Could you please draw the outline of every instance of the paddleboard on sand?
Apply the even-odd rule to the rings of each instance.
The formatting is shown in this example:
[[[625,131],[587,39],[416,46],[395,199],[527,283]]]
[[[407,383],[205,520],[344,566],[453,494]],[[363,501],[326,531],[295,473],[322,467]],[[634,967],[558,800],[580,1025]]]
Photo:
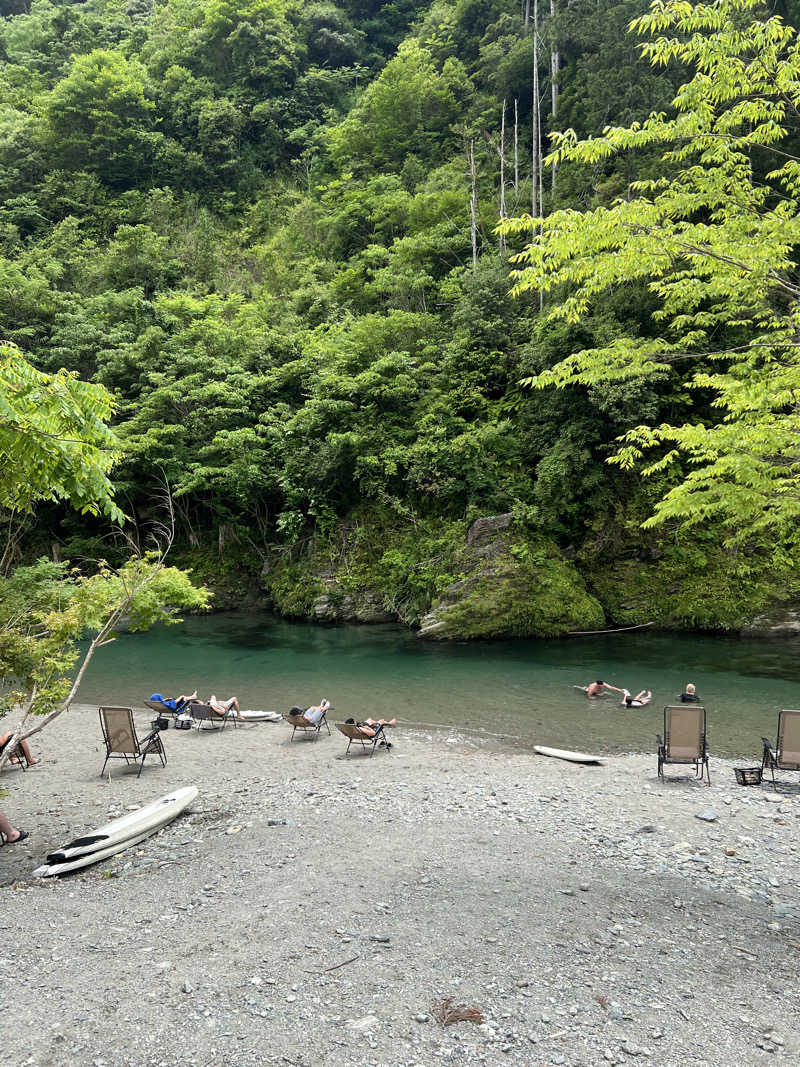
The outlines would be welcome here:
[[[535,752],[541,755],[560,759],[572,762],[587,764],[604,764],[605,760],[601,757],[589,754],[553,748],[542,746],[534,745],[533,748]]]
[[[81,857],[103,852],[102,858],[113,853],[114,848],[118,851],[132,843],[134,838],[138,841],[164,826],[184,810],[198,795],[198,789],[193,786],[180,788],[145,806],[116,819],[81,837],[75,839],[61,849],[47,856],[45,865],[35,872],[38,876],[54,873],[50,868],[70,862]]]
[[[241,720],[249,722],[259,722],[264,721],[277,722],[282,721],[282,716],[279,712],[258,710],[244,710],[240,712]],[[227,717],[235,717],[235,712],[231,712]]]
[[[48,877],[65,874],[91,865],[118,854],[136,845],[162,827],[155,827],[129,839],[89,853],[78,856],[69,861],[53,864],[46,864],[33,871],[36,877]]]

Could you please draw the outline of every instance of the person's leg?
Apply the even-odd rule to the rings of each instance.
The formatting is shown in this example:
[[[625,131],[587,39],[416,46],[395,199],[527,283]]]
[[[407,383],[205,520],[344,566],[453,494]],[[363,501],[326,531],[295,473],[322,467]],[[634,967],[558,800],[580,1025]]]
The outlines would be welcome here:
[[[9,844],[14,843],[24,837],[29,836],[22,831],[13,827],[5,813],[0,812],[0,832]]]
[[[23,751],[29,765],[34,765],[40,762],[40,758],[33,758],[27,741],[21,740],[19,744]]]

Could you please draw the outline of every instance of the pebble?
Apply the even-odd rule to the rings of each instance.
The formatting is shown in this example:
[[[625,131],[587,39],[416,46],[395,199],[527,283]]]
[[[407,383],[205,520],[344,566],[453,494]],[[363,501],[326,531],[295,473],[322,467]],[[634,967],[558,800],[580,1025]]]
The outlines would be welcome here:
[[[717,822],[718,817],[717,813],[711,809],[705,809],[695,814],[695,818],[707,822]]]

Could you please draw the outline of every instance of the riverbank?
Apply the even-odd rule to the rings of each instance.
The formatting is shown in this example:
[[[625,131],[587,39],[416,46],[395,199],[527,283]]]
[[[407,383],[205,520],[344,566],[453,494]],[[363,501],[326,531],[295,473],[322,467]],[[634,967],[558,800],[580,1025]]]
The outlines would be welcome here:
[[[755,1064],[798,1055],[795,1019],[800,933],[799,793],[736,786],[730,763],[712,759],[713,788],[685,781],[658,783],[654,755],[613,757],[603,767],[582,767],[486,745],[448,731],[397,731],[392,752],[344,760],[341,735],[291,743],[283,723],[212,733],[167,731],[168,768],[146,767],[140,779],[114,766],[111,781],[97,777],[103,760],[95,708],[80,707],[58,721],[34,746],[45,762],[25,773],[13,769],[3,775],[4,809],[32,835],[22,846],[0,849],[0,900],[8,932],[2,955],[2,1004],[15,1029],[0,1050],[2,1064],[250,1065],[425,1065],[436,1062],[595,1065],[644,1058],[655,1064]],[[62,881],[37,881],[31,873],[47,852],[119,812],[192,782],[201,790],[193,812],[129,853]],[[432,1019],[432,1004],[449,997],[481,1012],[485,1022],[442,1027]]]

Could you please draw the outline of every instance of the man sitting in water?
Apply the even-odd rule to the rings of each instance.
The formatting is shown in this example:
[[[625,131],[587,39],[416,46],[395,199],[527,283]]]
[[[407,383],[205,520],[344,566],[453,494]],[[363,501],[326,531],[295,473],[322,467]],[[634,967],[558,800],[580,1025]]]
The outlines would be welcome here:
[[[700,699],[696,693],[696,687],[691,683],[687,683],[684,692],[681,694],[680,699],[682,703],[692,703],[699,702]]]
[[[623,697],[621,705],[628,708],[635,707],[642,707],[648,704],[652,698],[652,693],[646,690],[642,690],[633,698],[627,689],[623,691]]]
[[[622,690],[602,680],[596,680],[583,688],[588,698],[596,698],[603,695],[604,690],[618,692],[622,692]]]

